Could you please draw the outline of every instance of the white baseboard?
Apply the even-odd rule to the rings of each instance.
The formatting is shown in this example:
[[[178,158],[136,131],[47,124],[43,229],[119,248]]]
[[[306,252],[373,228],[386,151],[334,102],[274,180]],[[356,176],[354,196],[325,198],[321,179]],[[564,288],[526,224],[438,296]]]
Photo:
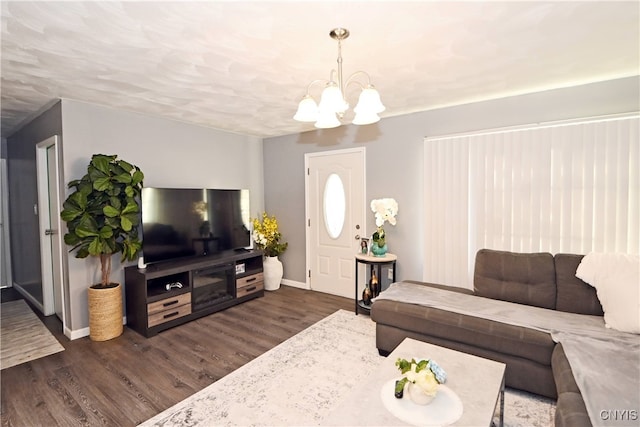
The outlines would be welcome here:
[[[288,279],[282,279],[281,284],[302,289],[309,290],[310,290],[306,283],[302,282],[300,282]]]
[[[71,330],[67,328],[64,329],[64,335],[71,340],[73,340],[89,336],[90,334],[90,327],[86,327],[81,329],[75,330]],[[123,326],[127,324],[126,316],[123,316]]]
[[[65,328],[64,333],[70,340],[73,340],[89,336],[89,327],[88,327],[77,330],[71,330],[67,328]]]

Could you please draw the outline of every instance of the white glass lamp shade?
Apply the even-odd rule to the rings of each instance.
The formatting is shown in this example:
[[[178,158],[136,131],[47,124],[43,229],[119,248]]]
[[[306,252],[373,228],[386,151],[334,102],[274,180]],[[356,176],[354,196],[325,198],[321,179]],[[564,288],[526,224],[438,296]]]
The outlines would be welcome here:
[[[315,125],[316,128],[334,128],[340,126],[341,124],[335,113],[329,110],[324,110],[320,109],[319,117]]]
[[[371,85],[370,85],[362,91],[359,97],[358,103],[354,109],[354,111],[356,114],[361,112],[366,114],[373,113],[377,114],[383,112],[385,109],[384,105],[381,103],[380,96],[377,90]]]
[[[356,125],[366,125],[378,122],[380,118],[375,112],[369,111],[360,111],[355,113],[356,114],[352,123]]]
[[[349,108],[348,103],[344,99],[340,89],[335,82],[329,82],[323,91],[321,97],[319,108],[321,111],[327,110],[331,111],[335,113],[343,113]]]
[[[311,96],[306,94],[299,104],[298,109],[296,113],[293,118],[298,121],[305,122],[315,122],[318,120],[319,116],[318,106],[315,101]]]

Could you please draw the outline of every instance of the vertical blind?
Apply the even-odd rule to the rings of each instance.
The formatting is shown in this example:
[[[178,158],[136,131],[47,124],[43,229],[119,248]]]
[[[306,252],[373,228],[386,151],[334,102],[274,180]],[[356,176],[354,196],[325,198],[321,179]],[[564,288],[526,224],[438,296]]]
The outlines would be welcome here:
[[[638,114],[537,126],[505,129],[472,134],[425,139],[425,177],[424,194],[425,230],[424,281],[472,288],[475,253],[482,248],[527,252],[571,253],[612,252],[638,253],[640,249],[639,168],[640,123]]]

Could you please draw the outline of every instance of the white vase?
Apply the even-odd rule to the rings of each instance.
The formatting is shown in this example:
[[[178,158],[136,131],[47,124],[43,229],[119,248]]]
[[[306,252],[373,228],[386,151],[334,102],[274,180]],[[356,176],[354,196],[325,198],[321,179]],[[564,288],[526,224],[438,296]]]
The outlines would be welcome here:
[[[273,291],[279,289],[283,275],[283,268],[282,263],[277,256],[272,257],[265,257],[263,261],[264,289],[268,291]]]

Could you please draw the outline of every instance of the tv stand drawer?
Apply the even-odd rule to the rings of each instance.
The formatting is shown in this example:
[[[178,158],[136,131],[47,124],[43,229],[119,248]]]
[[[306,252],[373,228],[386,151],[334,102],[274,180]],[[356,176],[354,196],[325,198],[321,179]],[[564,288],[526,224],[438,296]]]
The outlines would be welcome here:
[[[254,293],[262,291],[264,288],[264,277],[262,272],[236,279],[236,298],[240,298]]]
[[[189,304],[179,306],[171,306],[174,307],[154,314],[150,314],[148,318],[148,327],[153,327],[168,321],[185,316],[191,314],[191,305]]]
[[[247,286],[241,287],[243,288],[238,288],[236,294],[236,298],[240,298],[247,295],[262,291],[264,288],[263,282],[254,282],[254,283]]]
[[[191,293],[184,293],[179,295],[178,295],[148,304],[147,307],[148,315],[150,316],[153,314],[161,312],[167,310],[171,310],[183,305],[191,305]]]
[[[259,283],[263,283],[264,279],[263,274],[262,272],[236,279],[236,288],[238,289]]]

